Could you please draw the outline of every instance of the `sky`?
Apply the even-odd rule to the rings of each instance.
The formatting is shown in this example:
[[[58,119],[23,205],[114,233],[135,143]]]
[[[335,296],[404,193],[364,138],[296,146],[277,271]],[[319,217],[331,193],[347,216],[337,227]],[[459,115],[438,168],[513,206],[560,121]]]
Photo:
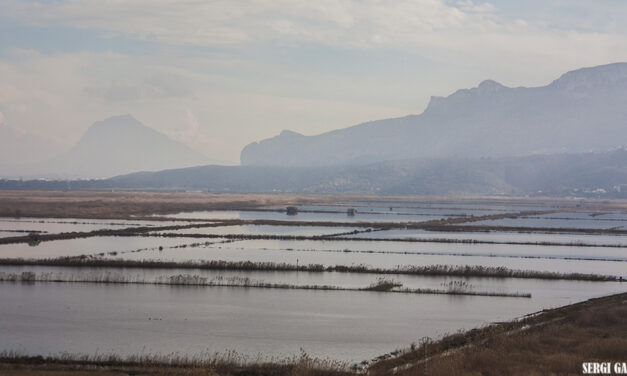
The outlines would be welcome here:
[[[276,135],[286,128],[309,136],[371,120],[422,113],[432,96],[446,96],[458,89],[476,86],[485,79],[492,79],[508,86],[543,86],[569,70],[627,60],[627,0],[495,0],[491,1],[403,0],[314,0],[178,0],[0,0],[0,135],[12,132],[23,139],[36,138],[46,143],[39,157],[44,158],[69,148],[93,122],[115,115],[130,114],[145,124],[184,143],[217,162],[238,164],[240,151],[246,144]]]

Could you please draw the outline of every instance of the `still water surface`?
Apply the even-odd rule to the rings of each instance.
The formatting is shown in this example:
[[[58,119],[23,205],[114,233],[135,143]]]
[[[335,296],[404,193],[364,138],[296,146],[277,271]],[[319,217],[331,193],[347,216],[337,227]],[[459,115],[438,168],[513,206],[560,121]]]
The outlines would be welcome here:
[[[303,291],[237,288],[223,288],[47,283],[22,284],[0,283],[0,292],[3,302],[0,306],[0,350],[21,350],[30,354],[44,354],[64,352],[93,354],[113,352],[121,354],[168,353],[195,354],[205,352],[225,352],[228,348],[253,356],[259,352],[267,356],[286,356],[300,353],[300,347],[311,355],[354,362],[368,359],[414,342],[427,335],[435,338],[462,329],[468,329],[496,321],[507,320],[548,307],[574,302],[585,298],[580,294],[565,294],[560,298],[539,298],[535,299],[392,294],[371,292]]]

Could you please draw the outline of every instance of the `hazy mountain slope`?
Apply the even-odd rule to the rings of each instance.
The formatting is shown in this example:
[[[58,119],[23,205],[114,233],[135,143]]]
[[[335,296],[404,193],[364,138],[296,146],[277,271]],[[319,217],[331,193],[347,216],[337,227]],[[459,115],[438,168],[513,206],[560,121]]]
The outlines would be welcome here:
[[[171,189],[204,190],[215,192],[275,192],[409,194],[436,195],[530,195],[537,194],[561,196],[568,195],[599,195],[593,192],[599,188],[607,190],[606,197],[627,197],[627,150],[621,149],[610,152],[600,153],[566,154],[495,158],[414,160],[391,161],[355,166],[300,167],[262,166],[203,166],[154,172],[135,173],[102,180],[58,181],[0,181],[0,189]],[[616,188],[624,184],[621,191]]]
[[[236,192],[293,192],[306,191],[321,181],[327,181],[345,172],[345,168],[300,168],[278,167],[236,166],[224,166],[210,165],[181,169],[167,170],[154,173],[135,173],[108,179],[107,183],[117,187],[126,187],[131,188],[136,187],[207,190],[227,192],[231,191]]]
[[[248,145],[241,151],[241,164],[246,165],[272,165],[315,166],[345,164],[358,164],[407,158],[432,158],[524,155],[546,153],[605,151],[627,144],[627,63],[617,63],[568,72],[547,86],[532,88],[509,88],[490,80],[484,81],[476,88],[460,90],[445,98],[433,97],[424,113],[400,118],[375,121],[314,136],[305,136],[285,130],[278,136]]]
[[[186,167],[209,163],[208,159],[184,145],[144,125],[129,115],[112,117],[95,123],[87,130],[75,146],[67,152],[52,160],[40,169],[46,173],[60,173],[68,175],[84,177],[105,177],[137,171],[151,171],[171,168]]]
[[[214,191],[265,192],[356,193],[454,195],[491,195],[498,194],[517,195],[542,193],[552,195],[562,195],[579,194],[601,188],[611,191],[618,185],[627,184],[627,150],[621,149],[610,152],[596,153],[544,155],[518,157],[460,159],[442,159],[426,160],[420,159],[380,162],[366,165],[315,167],[311,168],[248,166],[206,166],[149,173],[131,174],[108,179],[107,183],[113,187],[128,188],[170,188],[197,189]]]
[[[184,189],[204,190],[224,192],[291,192],[314,193],[365,193],[398,194],[447,194],[451,195],[472,194],[517,194],[517,189],[482,167],[472,166],[469,170],[459,161],[448,160],[414,164],[401,162],[379,163],[371,165],[346,167],[327,167],[309,168],[270,166],[206,166],[149,173],[131,174],[106,180],[107,188],[131,188]]]

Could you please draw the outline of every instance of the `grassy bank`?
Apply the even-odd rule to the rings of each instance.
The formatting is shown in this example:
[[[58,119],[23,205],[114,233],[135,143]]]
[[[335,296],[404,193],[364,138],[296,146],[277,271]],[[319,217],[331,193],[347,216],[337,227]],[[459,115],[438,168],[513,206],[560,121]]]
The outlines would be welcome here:
[[[86,375],[109,376],[146,375],[203,376],[226,375],[240,376],[248,375],[299,376],[349,376],[354,374],[346,363],[325,359],[313,358],[304,353],[300,355],[282,359],[269,359],[251,358],[231,351],[223,354],[201,354],[188,356],[179,354],[162,354],[121,356],[114,354],[95,355],[77,354],[64,354],[44,356],[30,356],[14,352],[0,352],[0,374],[37,376]]]
[[[368,370],[369,375],[425,375],[425,368],[430,376],[467,375],[573,375],[582,374],[582,362],[625,362],[627,343],[627,293],[590,300],[556,309],[547,310],[510,322],[498,323],[445,337],[426,346],[426,358],[424,345],[414,345],[397,356],[388,357],[372,364]]]
[[[375,196],[347,195],[340,195],[272,194],[216,194],[204,192],[161,192],[121,191],[74,190],[68,191],[4,190],[0,190],[0,217],[40,217],[110,219],[136,219],[140,216],[149,216],[155,214],[170,214],[188,211],[221,210],[240,210],[292,205],[317,204],[349,199],[372,200]]]
[[[381,268],[364,265],[345,265],[325,266],[321,264],[305,264],[301,265],[285,263],[264,262],[211,260],[189,261],[137,260],[119,259],[108,259],[83,256],[77,257],[65,257],[42,259],[33,259],[11,258],[0,259],[0,266],[51,266],[74,267],[103,267],[126,268],[180,269],[224,270],[241,271],[285,271],[359,273],[387,275],[413,275],[436,276],[474,277],[539,279],[558,280],[609,281],[620,281],[619,277],[594,274],[570,273],[561,273],[545,271],[527,270],[518,270],[501,267],[489,267],[478,265],[459,266],[455,265],[428,265],[424,266],[404,265],[393,268]]]
[[[267,282],[239,276],[227,277],[218,276],[211,279],[204,276],[184,274],[161,276],[154,279],[149,279],[127,275],[128,274],[107,272],[97,273],[91,273],[87,275],[76,275],[65,273],[38,273],[30,271],[18,273],[12,273],[0,272],[0,282],[29,283],[79,283],[112,284],[153,285],[213,287],[259,288],[268,289],[306,290],[331,291],[352,291],[359,292],[368,291],[386,293],[453,295],[500,297],[531,298],[531,294],[515,292],[513,293],[482,291],[476,291],[465,281],[451,281],[442,285],[442,289],[422,288],[404,288],[402,284],[395,281],[382,278],[365,287],[347,287],[328,285],[300,285],[284,283]]]

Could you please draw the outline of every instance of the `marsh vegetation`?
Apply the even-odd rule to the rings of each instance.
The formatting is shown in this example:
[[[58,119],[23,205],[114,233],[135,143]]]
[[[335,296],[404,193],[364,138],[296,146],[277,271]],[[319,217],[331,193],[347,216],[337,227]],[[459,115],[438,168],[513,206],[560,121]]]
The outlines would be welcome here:
[[[503,267],[487,267],[475,265],[460,266],[454,265],[432,265],[424,266],[400,265],[395,268],[378,268],[366,265],[345,265],[325,266],[321,264],[313,264],[301,265],[284,263],[264,262],[212,260],[208,261],[188,261],[180,262],[170,261],[111,259],[82,256],[80,257],[64,257],[49,259],[0,259],[0,266],[46,266],[123,268],[188,269],[250,271],[297,271],[317,273],[329,272],[346,273],[385,274],[439,276],[476,277],[538,279],[561,280],[604,281],[622,281],[621,277],[593,274],[571,273],[561,273],[531,270],[514,270]]]
[[[106,272],[95,272],[88,275],[79,275],[55,273],[37,273],[30,271],[25,271],[20,273],[10,273],[0,272],[0,282],[41,283],[84,283],[107,284],[159,285],[180,286],[209,287],[229,287],[275,289],[335,291],[368,291],[386,293],[384,292],[415,294],[436,294],[505,297],[514,297],[531,298],[531,294],[516,292],[512,293],[481,291],[473,291],[469,284],[463,281],[452,281],[444,285],[444,289],[418,288],[402,288],[403,284],[389,279],[381,278],[366,287],[348,287],[328,285],[310,285],[266,282],[259,280],[255,280],[245,276],[234,276],[228,277],[218,276],[211,279],[204,276],[187,274],[163,275],[153,279],[147,279],[122,273]]]

